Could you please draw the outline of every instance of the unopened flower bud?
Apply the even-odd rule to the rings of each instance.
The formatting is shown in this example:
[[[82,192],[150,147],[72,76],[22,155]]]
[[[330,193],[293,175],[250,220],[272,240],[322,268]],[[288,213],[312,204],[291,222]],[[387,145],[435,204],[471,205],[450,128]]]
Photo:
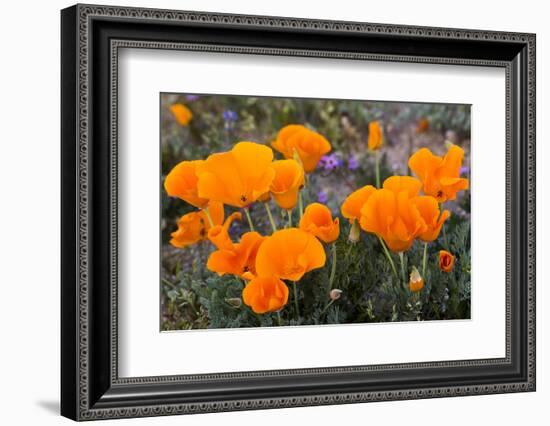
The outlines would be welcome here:
[[[418,292],[422,290],[424,286],[424,281],[416,267],[413,266],[413,267],[412,271],[410,275],[409,288],[411,292]]]
[[[343,291],[339,289],[332,289],[329,294],[330,295],[330,299],[334,301],[339,299],[340,298]]]
[[[354,220],[349,233],[348,240],[352,243],[356,243],[359,241],[360,237],[360,228],[358,223],[357,220]]]

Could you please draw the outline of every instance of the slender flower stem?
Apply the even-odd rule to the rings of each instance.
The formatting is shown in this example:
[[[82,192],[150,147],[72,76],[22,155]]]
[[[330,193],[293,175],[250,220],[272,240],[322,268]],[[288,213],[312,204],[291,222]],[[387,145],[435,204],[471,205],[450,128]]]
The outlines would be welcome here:
[[[292,210],[287,210],[288,218],[288,227],[291,228],[292,226]]]
[[[379,159],[380,155],[379,154],[379,150],[375,151],[375,164],[376,182],[376,187],[379,188],[380,188],[380,176]]]
[[[277,231],[277,228],[272,215],[268,202],[264,202],[264,205],[270,222],[273,232]]]
[[[298,297],[298,293],[296,283],[295,281],[292,282],[293,286],[293,290],[295,307],[297,318],[298,320],[300,316]]]
[[[396,278],[398,276],[396,267],[390,253],[385,244],[383,240],[379,237],[378,237],[384,252],[389,262],[393,272]]]
[[[422,263],[422,276],[423,280],[425,276],[426,263],[427,257],[427,250],[428,244],[426,241],[424,244],[423,258]]]
[[[302,191],[299,191],[299,206],[300,220],[303,216],[303,212],[304,208],[303,207],[303,202]]]
[[[205,207],[204,210],[205,213],[209,222],[210,226],[210,227],[214,227],[214,224],[209,211],[207,207]]]
[[[255,230],[250,214],[249,209],[247,206],[245,209],[244,207],[245,214],[247,218],[249,225],[251,231],[255,231]]]
[[[329,280],[329,293],[332,288],[334,282],[336,271],[337,260],[336,243],[331,244],[332,260],[331,271],[330,275]]]
[[[333,303],[334,303],[336,299],[331,299],[331,301],[326,305],[322,311],[321,310],[320,316],[324,314]]]
[[[404,260],[404,256],[403,252],[399,252],[399,256],[401,265],[401,272],[404,286],[406,287],[407,282],[406,281],[406,277]]]
[[[275,312],[277,313],[278,325],[281,326],[283,325],[281,316],[280,311]]]

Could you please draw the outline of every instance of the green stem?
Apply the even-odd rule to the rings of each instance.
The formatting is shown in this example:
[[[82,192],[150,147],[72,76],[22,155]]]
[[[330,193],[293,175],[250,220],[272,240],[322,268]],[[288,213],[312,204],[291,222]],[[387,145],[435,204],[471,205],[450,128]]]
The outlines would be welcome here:
[[[422,263],[422,277],[424,280],[425,276],[425,274],[427,255],[427,250],[428,244],[426,241],[424,244],[423,258]]]
[[[254,232],[255,230],[252,220],[250,215],[249,208],[244,208],[245,214],[247,218],[249,224],[250,230]]]
[[[378,237],[381,244],[384,252],[391,266],[393,272],[396,278],[398,276],[396,267],[390,253],[385,244],[383,240],[379,237]]]
[[[275,312],[277,313],[278,325],[281,326],[283,325],[281,316],[280,311]]]
[[[291,228],[292,226],[292,210],[287,210],[288,218],[288,227]]]
[[[331,289],[332,290],[333,283],[335,278],[337,261],[336,243],[333,243],[331,247],[332,255],[332,260],[331,271],[329,279],[329,293]]]
[[[297,282],[293,281],[293,290],[295,307],[297,318],[298,320],[300,316],[298,297],[298,293],[296,283]]]
[[[303,204],[302,191],[299,191],[299,206],[300,220],[303,216],[303,209],[304,211]]]
[[[376,182],[376,187],[379,188],[380,188],[380,179],[379,160],[379,152],[377,151],[375,151],[375,164]]]
[[[399,252],[399,256],[401,265],[401,272],[404,286],[407,287],[406,275],[405,271],[404,256],[403,252]]]
[[[331,300],[325,307],[321,312],[320,315],[321,317],[335,301],[335,299],[331,299]]]
[[[209,208],[205,207],[204,210],[205,213],[209,222],[210,226],[210,227],[214,227],[214,224],[208,209]]]
[[[264,202],[264,205],[270,222],[273,232],[277,231],[277,228],[272,215],[268,202]]]

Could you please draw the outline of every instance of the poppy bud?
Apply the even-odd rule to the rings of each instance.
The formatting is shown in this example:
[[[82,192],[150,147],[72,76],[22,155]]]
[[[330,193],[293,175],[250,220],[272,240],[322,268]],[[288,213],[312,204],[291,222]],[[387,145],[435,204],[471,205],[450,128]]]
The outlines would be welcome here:
[[[424,281],[416,267],[413,267],[412,271],[410,275],[409,288],[411,292],[418,292],[422,290],[424,286]]]
[[[454,256],[449,252],[445,250],[441,250],[439,253],[439,266],[442,272],[451,272],[454,266],[455,256]]]
[[[330,299],[334,301],[339,299],[340,298],[343,291],[339,289],[332,289],[329,294],[330,294]]]
[[[357,243],[360,239],[360,228],[357,221],[355,220],[352,225],[349,233],[348,240],[352,243]]]

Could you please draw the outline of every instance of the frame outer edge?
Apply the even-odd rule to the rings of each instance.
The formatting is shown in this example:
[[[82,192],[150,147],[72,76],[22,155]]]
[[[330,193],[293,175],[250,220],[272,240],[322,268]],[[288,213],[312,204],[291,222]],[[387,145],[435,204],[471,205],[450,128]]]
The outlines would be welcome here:
[[[63,174],[62,190],[64,195],[70,188],[76,189],[74,206],[65,206],[71,197],[63,196],[63,211],[74,211],[76,223],[76,250],[69,257],[63,250],[62,271],[66,273],[67,263],[77,257],[76,282],[63,279],[62,290],[71,287],[76,300],[76,311],[72,317],[62,310],[62,319],[70,318],[77,327],[75,335],[62,339],[62,354],[72,343],[76,359],[73,363],[75,380],[69,388],[74,389],[76,403],[73,411],[63,409],[68,402],[67,387],[62,390],[62,413],[76,420],[87,420],[118,417],[131,417],[253,409],[275,408],[373,401],[427,398],[535,390],[535,268],[535,167],[535,38],[534,34],[487,31],[344,22],[291,18],[233,15],[202,12],[194,12],[88,5],[80,4],[61,12],[66,15],[71,10],[75,12],[74,25],[75,48],[72,53],[74,61],[73,68],[68,68],[63,60],[62,70],[74,69],[75,89],[72,103],[62,102],[62,117],[66,117],[75,99],[78,108],[74,138],[68,140],[62,131],[62,163],[66,174],[71,166],[65,148],[72,142],[75,155],[70,160],[75,168],[74,181],[68,185]],[[275,398],[240,401],[223,401],[204,404],[167,404],[134,408],[93,409],[89,407],[88,381],[89,367],[88,344],[89,337],[88,294],[88,247],[89,237],[88,198],[89,171],[88,152],[89,123],[88,119],[89,51],[90,41],[88,23],[91,16],[152,21],[159,20],[239,26],[249,26],[296,30],[300,29],[333,32],[381,33],[388,36],[392,34],[413,37],[504,41],[527,45],[528,118],[527,203],[528,237],[527,258],[528,338],[527,352],[528,358],[527,369],[528,377],[525,382],[504,383],[499,385],[453,386],[446,388],[413,389],[372,393],[336,394],[290,398]],[[68,228],[63,222],[62,241],[66,247]],[[67,336],[67,326],[63,324],[64,335]],[[62,122],[63,132],[68,124]],[[67,366],[62,364],[62,370],[67,371]]]

